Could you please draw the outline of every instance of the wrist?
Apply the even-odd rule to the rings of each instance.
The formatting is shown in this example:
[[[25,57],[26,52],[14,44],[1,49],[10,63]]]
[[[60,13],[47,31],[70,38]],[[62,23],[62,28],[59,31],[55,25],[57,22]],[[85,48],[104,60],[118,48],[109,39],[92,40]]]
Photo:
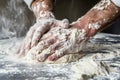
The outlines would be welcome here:
[[[32,4],[31,6],[32,10],[34,13],[37,19],[40,18],[45,18],[43,17],[47,18],[54,17],[53,13],[52,12],[53,8],[52,4],[52,0],[35,0]]]
[[[86,32],[86,37],[90,37],[94,36],[97,32],[99,30],[97,30],[100,25],[98,26],[97,27],[98,23],[93,24],[93,22],[92,24],[89,18],[88,20],[88,15],[86,15],[84,16],[76,21],[77,22],[73,22],[71,25],[71,28],[75,28],[83,30]],[[94,25],[97,24],[96,26],[91,26]]]
[[[103,0],[95,6],[86,14],[80,19],[78,19],[75,23],[71,24],[75,26],[72,26],[80,29],[85,29],[87,33],[87,35],[85,36],[91,37],[93,36],[98,32],[102,30],[107,27],[107,25],[111,24],[112,21],[116,19],[116,18],[119,14],[120,11],[118,7],[115,5],[109,0]]]

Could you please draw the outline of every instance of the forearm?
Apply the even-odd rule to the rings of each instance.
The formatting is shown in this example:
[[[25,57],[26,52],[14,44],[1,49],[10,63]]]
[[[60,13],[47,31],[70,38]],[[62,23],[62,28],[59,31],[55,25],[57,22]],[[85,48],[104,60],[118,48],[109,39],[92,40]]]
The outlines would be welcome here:
[[[116,18],[119,14],[120,12],[120,8],[115,5],[114,3],[109,0],[102,0],[96,5],[87,13],[80,19],[75,23],[77,24],[76,27],[81,29],[85,29],[88,37],[94,36],[96,33],[107,27],[107,25],[109,25],[112,21],[116,19]]]
[[[32,4],[31,3],[31,8],[34,13],[37,19],[38,18],[47,17],[47,18],[50,17],[54,17],[52,13],[53,7],[53,3],[52,5],[53,0],[34,0]]]

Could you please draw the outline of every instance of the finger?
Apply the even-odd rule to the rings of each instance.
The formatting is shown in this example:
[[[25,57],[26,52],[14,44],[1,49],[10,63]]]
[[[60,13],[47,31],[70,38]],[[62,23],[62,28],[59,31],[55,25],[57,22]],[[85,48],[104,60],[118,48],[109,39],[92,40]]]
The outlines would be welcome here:
[[[37,23],[33,25],[27,33],[26,38],[28,38],[32,36],[35,31],[37,27],[39,27]]]
[[[66,54],[68,54],[69,51],[71,47],[70,43],[69,45],[68,42],[63,42],[65,43],[62,43],[59,47],[55,52],[55,53],[48,57],[48,60],[52,61],[56,61],[57,60]]]
[[[31,48],[31,39],[29,39],[27,43],[26,41],[25,50],[25,54],[27,54],[27,53]]]
[[[36,58],[36,53],[35,55],[36,51],[36,47],[32,47],[28,52],[25,57],[27,60],[35,60]]]
[[[57,50],[55,53],[48,57],[48,60],[51,61],[55,61],[59,59],[60,58],[65,55],[66,51],[62,50]]]
[[[55,44],[51,45],[50,46],[50,47],[42,51],[43,52],[39,54],[37,58],[38,61],[41,62],[45,61],[48,57],[49,56],[54,53],[57,48],[58,50],[58,48],[60,45],[61,44],[60,41],[57,41]]]
[[[43,51],[43,50],[47,48],[51,45],[56,42],[57,39],[54,37],[52,37],[46,40],[43,40],[39,43],[38,44],[36,47],[38,52],[37,54],[38,54]]]
[[[26,51],[26,49],[29,49],[27,48],[26,47],[25,42],[27,41],[24,40],[20,47],[18,51],[18,56],[22,56],[21,57],[25,55]]]
[[[23,42],[21,42],[16,51],[16,54],[19,54],[23,45]]]
[[[24,46],[25,50],[25,54],[26,53],[31,49],[31,40],[35,31],[38,26],[38,24],[36,24],[32,26],[28,32],[26,37],[25,40],[25,48]]]
[[[20,49],[18,56],[19,57],[21,57],[25,55],[25,53],[24,44]]]
[[[49,24],[45,25],[43,25],[37,28],[32,38],[32,40],[31,47],[35,46],[38,42],[43,34],[49,30],[50,28]]]
[[[69,23],[68,19],[64,19],[63,21],[62,19],[63,25],[64,28],[69,28]]]
[[[39,62],[43,62],[49,55],[53,53],[53,51],[49,48],[44,50],[43,49],[42,53],[40,53],[37,57],[37,61]]]
[[[44,34],[44,36],[42,36],[41,40],[46,40],[49,39],[52,35],[53,37],[53,33],[51,32],[46,33],[48,34]]]
[[[69,27],[69,23],[68,19],[64,19],[61,21],[57,21],[57,23],[56,24],[61,27],[64,28],[68,28]]]
[[[23,42],[19,49],[17,53],[20,54],[18,56],[26,55],[24,54],[27,53],[30,48],[31,40],[31,39],[36,28],[38,27],[37,24],[34,24],[27,33],[27,34],[24,40],[23,41]],[[25,52],[25,50],[26,50],[26,51]]]

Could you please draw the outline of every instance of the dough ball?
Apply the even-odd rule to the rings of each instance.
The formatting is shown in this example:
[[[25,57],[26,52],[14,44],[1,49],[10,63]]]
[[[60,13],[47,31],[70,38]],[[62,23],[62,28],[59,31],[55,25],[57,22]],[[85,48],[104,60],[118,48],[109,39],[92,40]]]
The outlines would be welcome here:
[[[75,54],[70,54],[66,55],[55,61],[52,61],[46,60],[45,63],[55,64],[68,63],[77,61],[86,54],[82,53],[77,53]]]
[[[42,63],[51,64],[55,64],[68,63],[77,61],[86,54],[82,53],[78,52],[80,53],[70,54],[66,55],[62,57],[55,61],[52,61],[46,60],[43,62],[36,62],[38,63]],[[28,55],[30,56],[27,56],[24,58],[27,62],[34,63],[37,61],[33,55]]]

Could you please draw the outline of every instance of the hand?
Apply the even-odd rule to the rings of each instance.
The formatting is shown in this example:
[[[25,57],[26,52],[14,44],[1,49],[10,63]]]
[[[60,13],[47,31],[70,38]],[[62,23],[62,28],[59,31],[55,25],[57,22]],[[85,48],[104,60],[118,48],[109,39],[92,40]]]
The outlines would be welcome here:
[[[35,15],[36,17],[36,21],[37,21],[35,25],[31,27],[26,36],[24,41],[23,42],[21,46],[17,52],[19,55],[20,56],[25,56],[29,50],[33,47],[37,45],[37,44],[40,40],[41,37],[48,31],[53,27],[58,27],[58,26],[60,27],[67,28],[69,23],[68,20],[64,19],[66,20],[59,21],[61,20],[56,20],[54,16],[52,11],[53,9],[53,5],[52,0],[34,0],[31,5],[31,9]]]
[[[85,37],[86,35],[86,31],[83,29],[77,29],[73,28],[67,29],[58,27],[54,27],[56,28],[53,28],[46,34],[42,37],[40,41],[35,47],[30,50],[26,56],[28,58],[32,58],[30,59],[36,60],[40,62],[42,62],[46,60],[47,59],[51,61],[54,61],[58,59],[67,54],[76,53],[80,51],[84,45],[85,41],[89,38]]]
[[[90,19],[89,15],[86,15],[80,18],[76,21],[72,23],[71,22],[71,26],[72,28],[83,29],[86,31],[86,37],[92,37],[97,33],[99,28],[98,27],[102,25],[98,24],[98,22],[94,23],[93,24],[91,19],[90,21],[91,17]]]
[[[51,17],[52,18],[42,18],[37,21],[30,29],[27,34],[25,38],[18,51],[17,52],[21,58],[21,56],[25,56],[29,50],[33,47],[37,45],[40,40],[40,39],[45,33],[51,29],[51,28],[56,27],[68,28],[69,22],[67,19],[61,20],[63,21],[57,20],[56,19]]]

